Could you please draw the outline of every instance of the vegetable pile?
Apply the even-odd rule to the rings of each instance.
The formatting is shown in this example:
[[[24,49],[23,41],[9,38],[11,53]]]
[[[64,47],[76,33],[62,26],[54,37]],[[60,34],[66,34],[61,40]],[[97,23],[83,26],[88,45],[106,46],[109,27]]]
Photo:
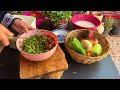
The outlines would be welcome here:
[[[87,31],[82,32],[80,36],[81,37],[75,38],[77,37],[70,37],[67,42],[68,46],[76,52],[86,56],[90,56],[95,57],[99,56],[102,52],[102,47],[98,40],[96,40],[98,39],[94,37],[94,33],[87,30]]]
[[[46,52],[50,50],[54,47],[55,47],[55,43],[54,38],[50,37],[51,36],[46,36],[42,35],[40,36],[36,34],[32,36],[30,36],[30,37],[25,39],[24,41],[23,39],[22,45],[19,47],[22,48],[23,51],[30,54],[38,54]]]

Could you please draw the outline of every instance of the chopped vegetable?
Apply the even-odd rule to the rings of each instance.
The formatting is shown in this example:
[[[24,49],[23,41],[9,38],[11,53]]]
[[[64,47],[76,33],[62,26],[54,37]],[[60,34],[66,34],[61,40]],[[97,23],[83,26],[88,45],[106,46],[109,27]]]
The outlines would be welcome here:
[[[42,36],[40,36],[36,34],[32,36],[28,38],[27,38],[24,40],[23,41],[21,46],[20,46],[24,52],[31,54],[38,54],[46,52],[50,50],[55,46],[55,42],[53,38],[49,36],[40,35]]]

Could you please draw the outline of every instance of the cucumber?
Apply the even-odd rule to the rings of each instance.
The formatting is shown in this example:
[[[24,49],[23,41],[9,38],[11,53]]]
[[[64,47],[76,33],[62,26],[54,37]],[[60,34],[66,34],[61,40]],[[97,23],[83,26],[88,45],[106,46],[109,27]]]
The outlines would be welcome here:
[[[86,52],[82,45],[82,43],[75,37],[70,37],[67,43],[69,47],[75,51],[76,52],[83,55],[86,55]]]

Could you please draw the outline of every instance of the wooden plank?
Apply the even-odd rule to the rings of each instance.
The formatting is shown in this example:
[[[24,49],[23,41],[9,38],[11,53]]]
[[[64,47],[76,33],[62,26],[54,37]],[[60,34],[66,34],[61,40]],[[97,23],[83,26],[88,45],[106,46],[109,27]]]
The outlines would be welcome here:
[[[68,69],[68,64],[65,58],[65,54],[64,53],[60,47],[59,44],[55,52],[51,57],[46,60],[38,62],[35,62],[28,60],[25,58],[20,54],[20,76],[21,79],[30,78],[35,76],[39,76],[53,73],[63,71]]]
[[[44,75],[40,75],[29,78],[27,79],[60,79],[62,76],[64,72],[65,71],[58,71],[60,72],[49,73]]]

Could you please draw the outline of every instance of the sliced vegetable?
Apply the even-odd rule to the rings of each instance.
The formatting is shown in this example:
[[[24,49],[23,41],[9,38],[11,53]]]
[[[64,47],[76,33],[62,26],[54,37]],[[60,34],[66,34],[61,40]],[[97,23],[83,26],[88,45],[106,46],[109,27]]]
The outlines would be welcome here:
[[[23,48],[21,49],[27,53],[34,54],[38,54],[46,52],[50,50],[55,46],[55,42],[53,38],[49,36],[40,35],[42,36],[40,36],[36,34],[32,36],[28,38],[27,38],[24,40],[23,41],[21,46],[19,47]]]

